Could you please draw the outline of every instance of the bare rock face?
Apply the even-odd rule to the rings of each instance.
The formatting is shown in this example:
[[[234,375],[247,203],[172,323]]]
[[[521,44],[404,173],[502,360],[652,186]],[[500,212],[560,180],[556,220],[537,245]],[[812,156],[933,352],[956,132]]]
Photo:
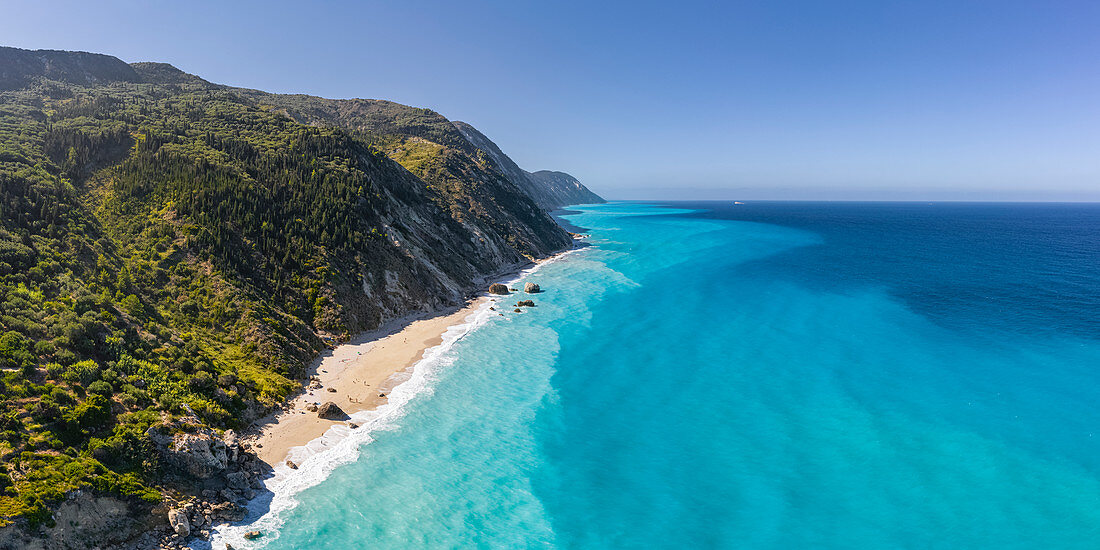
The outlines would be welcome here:
[[[173,509],[168,512],[169,523],[179,537],[184,538],[188,537],[191,531],[191,527],[186,510],[182,509]]]
[[[329,401],[322,405],[318,410],[318,417],[325,419],[336,420],[343,420],[349,418],[346,413],[333,402]]]
[[[538,293],[541,291],[539,285],[531,282],[526,282],[524,288],[524,292],[529,293]]]
[[[213,519],[232,522],[242,520],[246,514],[246,509],[232,502],[223,502],[211,506],[211,516]]]
[[[509,293],[508,287],[506,285],[499,283],[495,283],[489,286],[489,291],[491,294],[506,295]]]
[[[153,427],[147,433],[160,450],[168,463],[178,469],[197,479],[206,479],[226,470],[229,465],[229,456],[225,442],[209,428],[197,428],[191,433],[181,432],[170,435],[165,434]]]
[[[55,525],[49,528],[31,531],[21,528],[18,522],[0,528],[0,549],[41,550],[85,550],[91,548],[135,548],[129,541],[140,539],[143,535],[165,527],[165,517],[151,512],[151,507],[132,503],[114,496],[105,495],[97,496],[91,491],[74,490],[68,493],[52,515]]]
[[[227,483],[230,488],[239,490],[248,489],[250,485],[248,475],[243,472],[232,472],[227,474],[226,475]]]

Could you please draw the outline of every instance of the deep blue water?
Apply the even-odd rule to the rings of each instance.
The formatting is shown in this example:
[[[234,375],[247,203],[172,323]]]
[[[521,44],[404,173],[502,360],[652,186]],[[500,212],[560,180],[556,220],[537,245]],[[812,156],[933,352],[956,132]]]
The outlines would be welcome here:
[[[1100,541],[1100,205],[856,203],[623,203],[578,207],[566,219],[589,230],[591,245],[524,278],[543,285],[535,308],[523,314],[490,312],[431,369],[429,388],[406,405],[404,416],[361,448],[358,460],[335,469],[323,482],[296,495],[297,506],[261,520],[266,548],[1096,548]]]

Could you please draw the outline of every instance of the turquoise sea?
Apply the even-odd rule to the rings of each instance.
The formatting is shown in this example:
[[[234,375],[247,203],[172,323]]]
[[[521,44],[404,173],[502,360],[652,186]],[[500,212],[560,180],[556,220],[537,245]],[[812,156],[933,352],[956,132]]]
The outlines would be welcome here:
[[[621,203],[575,207],[562,218],[588,232],[588,245],[521,277],[543,288],[527,313],[483,311],[453,333],[405,386],[408,399],[361,438],[320,456],[256,512],[264,537],[245,543],[230,529],[226,535],[236,548],[300,549],[401,548],[1100,548],[1100,205],[1045,204],[700,202],[696,203]]]

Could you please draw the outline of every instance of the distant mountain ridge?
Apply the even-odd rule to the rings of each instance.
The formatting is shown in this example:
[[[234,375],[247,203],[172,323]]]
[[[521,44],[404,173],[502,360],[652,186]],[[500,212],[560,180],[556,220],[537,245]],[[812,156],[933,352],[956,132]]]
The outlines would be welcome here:
[[[88,85],[99,85],[114,82],[137,82],[141,80],[134,68],[114,56],[84,52],[73,52],[54,50],[27,50],[0,46],[0,90],[11,90],[25,86],[36,78],[44,78],[69,84]]]
[[[575,178],[566,173],[541,171],[534,173],[523,170],[493,142],[470,124],[456,120],[453,125],[475,146],[487,152],[497,168],[519,187],[525,190],[543,209],[552,210],[573,204],[604,203],[603,199],[589,190]]]

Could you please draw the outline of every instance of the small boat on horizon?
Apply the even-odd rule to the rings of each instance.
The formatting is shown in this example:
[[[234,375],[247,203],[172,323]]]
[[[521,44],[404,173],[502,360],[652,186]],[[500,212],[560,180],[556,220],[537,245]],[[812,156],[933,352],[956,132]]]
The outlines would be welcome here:
[[[734,201],[733,205],[743,205],[746,203],[738,201]]]

